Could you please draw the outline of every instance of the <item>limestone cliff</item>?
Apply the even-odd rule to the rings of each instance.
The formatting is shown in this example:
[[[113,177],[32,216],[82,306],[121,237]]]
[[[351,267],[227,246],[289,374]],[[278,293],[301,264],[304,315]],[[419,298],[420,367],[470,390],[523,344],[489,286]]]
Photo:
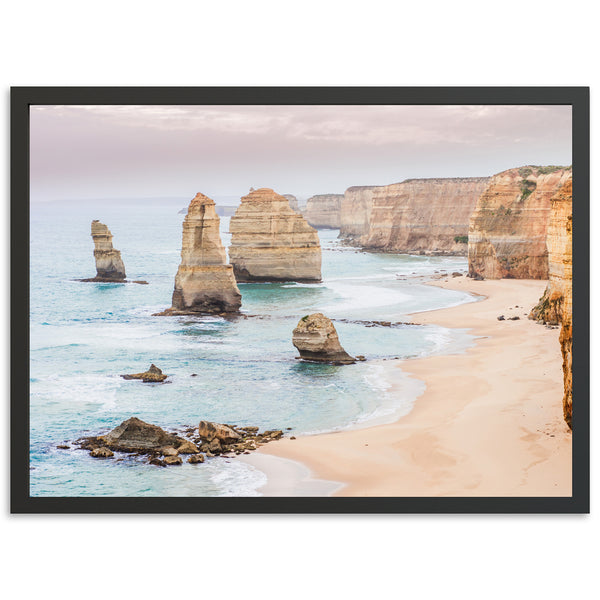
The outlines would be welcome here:
[[[527,166],[507,170],[492,177],[486,189],[480,197],[470,220],[468,249],[469,275],[494,279],[505,278],[548,279],[548,257],[546,238],[550,216],[550,199],[571,174],[570,167],[543,167]]]
[[[340,227],[340,216],[342,199],[344,198],[344,194],[323,194],[313,196],[307,200],[306,208],[303,213],[307,221],[312,227],[326,229],[336,229]]]
[[[373,196],[374,192],[379,186],[353,186],[346,190],[340,204],[340,232],[339,237],[349,244],[359,244],[363,241],[364,237],[368,235]]]
[[[241,199],[241,203],[230,222],[231,242],[229,250],[230,261],[234,269],[235,276],[238,282],[276,282],[281,281],[316,282],[321,281],[321,248],[316,230],[309,226],[303,217],[292,210],[287,199],[268,188],[262,188],[254,191]]]
[[[237,312],[241,305],[241,295],[235,281],[232,266],[227,263],[225,248],[221,241],[219,229],[220,219],[216,213],[214,201],[199,192],[190,203],[183,225],[181,262],[176,275],[172,303],[172,308],[160,314],[165,315],[205,313],[228,313]]]
[[[463,178],[410,179],[396,184],[378,187],[373,190],[372,203],[368,233],[361,238],[361,244],[364,248],[388,252],[435,254],[467,254],[466,242],[470,216],[480,195],[486,187],[489,179],[484,177]]]
[[[559,339],[563,358],[563,368],[564,386],[563,409],[565,420],[571,427],[572,403],[572,178],[569,178],[551,199],[551,213],[547,239],[549,270],[549,281],[548,286],[538,305],[532,310],[530,317],[547,323],[560,324],[561,328]]]
[[[107,226],[97,220],[93,220],[91,224],[91,233],[94,243],[94,255],[96,266],[97,274],[95,278],[88,281],[124,281],[126,278],[125,268],[121,256],[120,251],[113,248],[112,240],[113,236]]]
[[[290,194],[283,194],[283,197],[287,199],[289,202],[291,208],[296,212],[300,213],[299,203],[297,198],[294,195]]]

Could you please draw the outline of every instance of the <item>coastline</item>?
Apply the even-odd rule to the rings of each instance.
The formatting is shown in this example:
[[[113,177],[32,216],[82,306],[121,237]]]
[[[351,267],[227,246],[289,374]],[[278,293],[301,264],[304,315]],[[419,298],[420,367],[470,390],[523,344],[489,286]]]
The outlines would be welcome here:
[[[557,329],[550,329],[530,320],[526,316],[545,290],[546,280],[495,280],[475,281],[464,277],[434,281],[429,284],[483,296],[486,300],[409,315],[420,323],[465,329],[478,338],[474,346],[459,354],[439,355],[393,362],[389,368],[400,368],[411,377],[425,382],[426,388],[409,414],[390,424],[283,440],[257,452],[304,465],[305,495],[368,496],[571,496],[571,434],[562,417],[562,364]],[[270,463],[249,461],[265,473],[271,483],[275,478]],[[276,495],[270,482],[258,490],[265,495]],[[297,483],[287,485],[287,491],[299,489]],[[324,485],[322,481],[329,484],[329,493],[323,493]],[[288,477],[293,477],[292,466],[288,464]],[[508,319],[499,322],[496,317],[502,314]],[[344,483],[334,489],[331,482]],[[276,477],[281,477],[281,461]],[[507,320],[514,314],[519,320]]]

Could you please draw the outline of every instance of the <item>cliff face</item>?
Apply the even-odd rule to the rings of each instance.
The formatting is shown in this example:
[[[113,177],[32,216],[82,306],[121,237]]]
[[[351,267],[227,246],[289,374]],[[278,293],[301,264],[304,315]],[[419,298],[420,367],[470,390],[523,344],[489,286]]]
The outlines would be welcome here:
[[[470,275],[493,279],[506,278],[548,279],[548,257],[546,238],[550,216],[550,199],[571,174],[571,169],[562,167],[528,167],[509,169],[494,176],[478,201],[470,221],[468,251]]]
[[[303,214],[309,224],[316,228],[323,228],[336,229],[340,227],[340,217],[341,205],[344,195],[340,194],[324,194],[313,196],[307,200],[306,208]]]
[[[476,204],[478,198],[487,185],[489,178],[437,178],[435,179],[411,179],[400,183],[378,187],[373,190],[371,210],[368,233],[361,238],[362,246],[369,249],[391,252],[437,254],[466,254],[467,250],[466,238],[468,231],[469,218]]]
[[[224,313],[237,312],[241,305],[241,295],[237,287],[231,265],[227,264],[225,249],[220,238],[219,228],[220,220],[216,213],[214,201],[199,192],[190,203],[183,225],[181,262],[176,275],[171,309],[163,314]]]
[[[378,186],[353,186],[346,190],[340,204],[340,232],[339,237],[343,239],[347,242],[360,244],[368,233],[373,200],[373,195]]]
[[[296,212],[300,213],[301,212],[299,206],[298,200],[294,195],[290,194],[283,194],[283,197],[287,199],[289,202],[290,207]]]
[[[551,213],[547,239],[549,270],[549,281],[548,286],[538,305],[531,311],[530,318],[561,325],[559,340],[563,358],[563,366],[564,386],[563,409],[565,420],[571,427],[572,405],[572,181],[570,177],[551,199]]]
[[[94,243],[94,254],[97,272],[96,281],[124,281],[126,277],[125,268],[119,251],[113,248],[112,241],[113,236],[107,226],[95,219],[91,224],[91,233]]]
[[[321,280],[321,248],[316,230],[309,226],[303,217],[292,210],[287,199],[267,187],[253,191],[241,199],[241,203],[229,224],[232,237],[229,254],[237,282],[269,282],[286,281],[317,282]]]

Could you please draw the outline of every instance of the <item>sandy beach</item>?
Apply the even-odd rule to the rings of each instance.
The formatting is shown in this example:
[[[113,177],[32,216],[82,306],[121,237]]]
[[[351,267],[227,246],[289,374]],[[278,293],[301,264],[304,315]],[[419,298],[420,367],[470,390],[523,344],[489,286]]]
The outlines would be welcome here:
[[[544,291],[547,282],[532,280],[495,280],[475,281],[464,276],[431,283],[440,287],[461,290],[485,297],[483,301],[412,315],[413,322],[467,329],[478,338],[475,345],[462,354],[436,356],[390,363],[388,368],[399,368],[426,383],[426,390],[417,400],[411,413],[392,424],[281,441],[259,450],[265,458],[249,461],[266,472],[271,482],[281,475],[283,461],[263,460],[270,455],[304,465],[303,481],[313,481],[313,495],[323,495],[328,486],[314,484],[320,480],[343,483],[329,486],[330,493],[337,496],[571,496],[571,434],[562,417],[562,365],[557,329],[551,329],[527,319],[527,315]],[[297,495],[298,479],[289,468],[286,487],[269,483],[260,490],[265,495]],[[507,319],[499,322],[498,315],[504,315]],[[508,320],[512,316],[519,316],[520,320]]]

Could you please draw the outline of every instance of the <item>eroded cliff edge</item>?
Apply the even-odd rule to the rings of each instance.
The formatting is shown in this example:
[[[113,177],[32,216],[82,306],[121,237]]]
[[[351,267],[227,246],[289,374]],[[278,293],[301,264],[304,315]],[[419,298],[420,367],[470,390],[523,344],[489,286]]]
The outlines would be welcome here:
[[[493,176],[478,201],[470,220],[468,239],[469,276],[494,279],[507,278],[548,279],[548,255],[546,239],[550,217],[551,198],[571,174],[571,167],[551,167],[528,166],[506,170]]]
[[[341,206],[344,194],[321,194],[310,197],[307,201],[303,214],[309,224],[318,229],[336,229],[340,228],[341,219],[340,221]]]
[[[219,228],[220,220],[215,210],[215,202],[199,192],[192,200],[183,223],[181,262],[176,275],[172,300],[172,307],[159,315],[165,316],[183,314],[208,313],[237,313],[241,305],[241,296],[234,277],[232,266],[228,264],[225,249],[221,241]]]
[[[340,237],[366,249],[385,252],[466,255],[469,219],[479,197],[490,181],[487,177],[411,179],[399,183],[383,186],[349,187],[342,202]]]
[[[551,212],[547,238],[549,273],[549,283],[540,301],[530,314],[530,318],[553,324],[560,324],[561,328],[559,339],[563,360],[564,395],[563,400],[563,411],[565,420],[571,428],[572,406],[572,178],[569,178],[551,199]]]
[[[233,266],[236,280],[241,283],[254,282],[283,282],[287,281],[308,282],[317,282],[321,280],[321,249],[317,231],[309,225],[303,217],[292,209],[287,199],[268,188],[260,188],[241,198],[241,203],[230,222],[230,229],[232,236],[229,252],[230,261]]]

